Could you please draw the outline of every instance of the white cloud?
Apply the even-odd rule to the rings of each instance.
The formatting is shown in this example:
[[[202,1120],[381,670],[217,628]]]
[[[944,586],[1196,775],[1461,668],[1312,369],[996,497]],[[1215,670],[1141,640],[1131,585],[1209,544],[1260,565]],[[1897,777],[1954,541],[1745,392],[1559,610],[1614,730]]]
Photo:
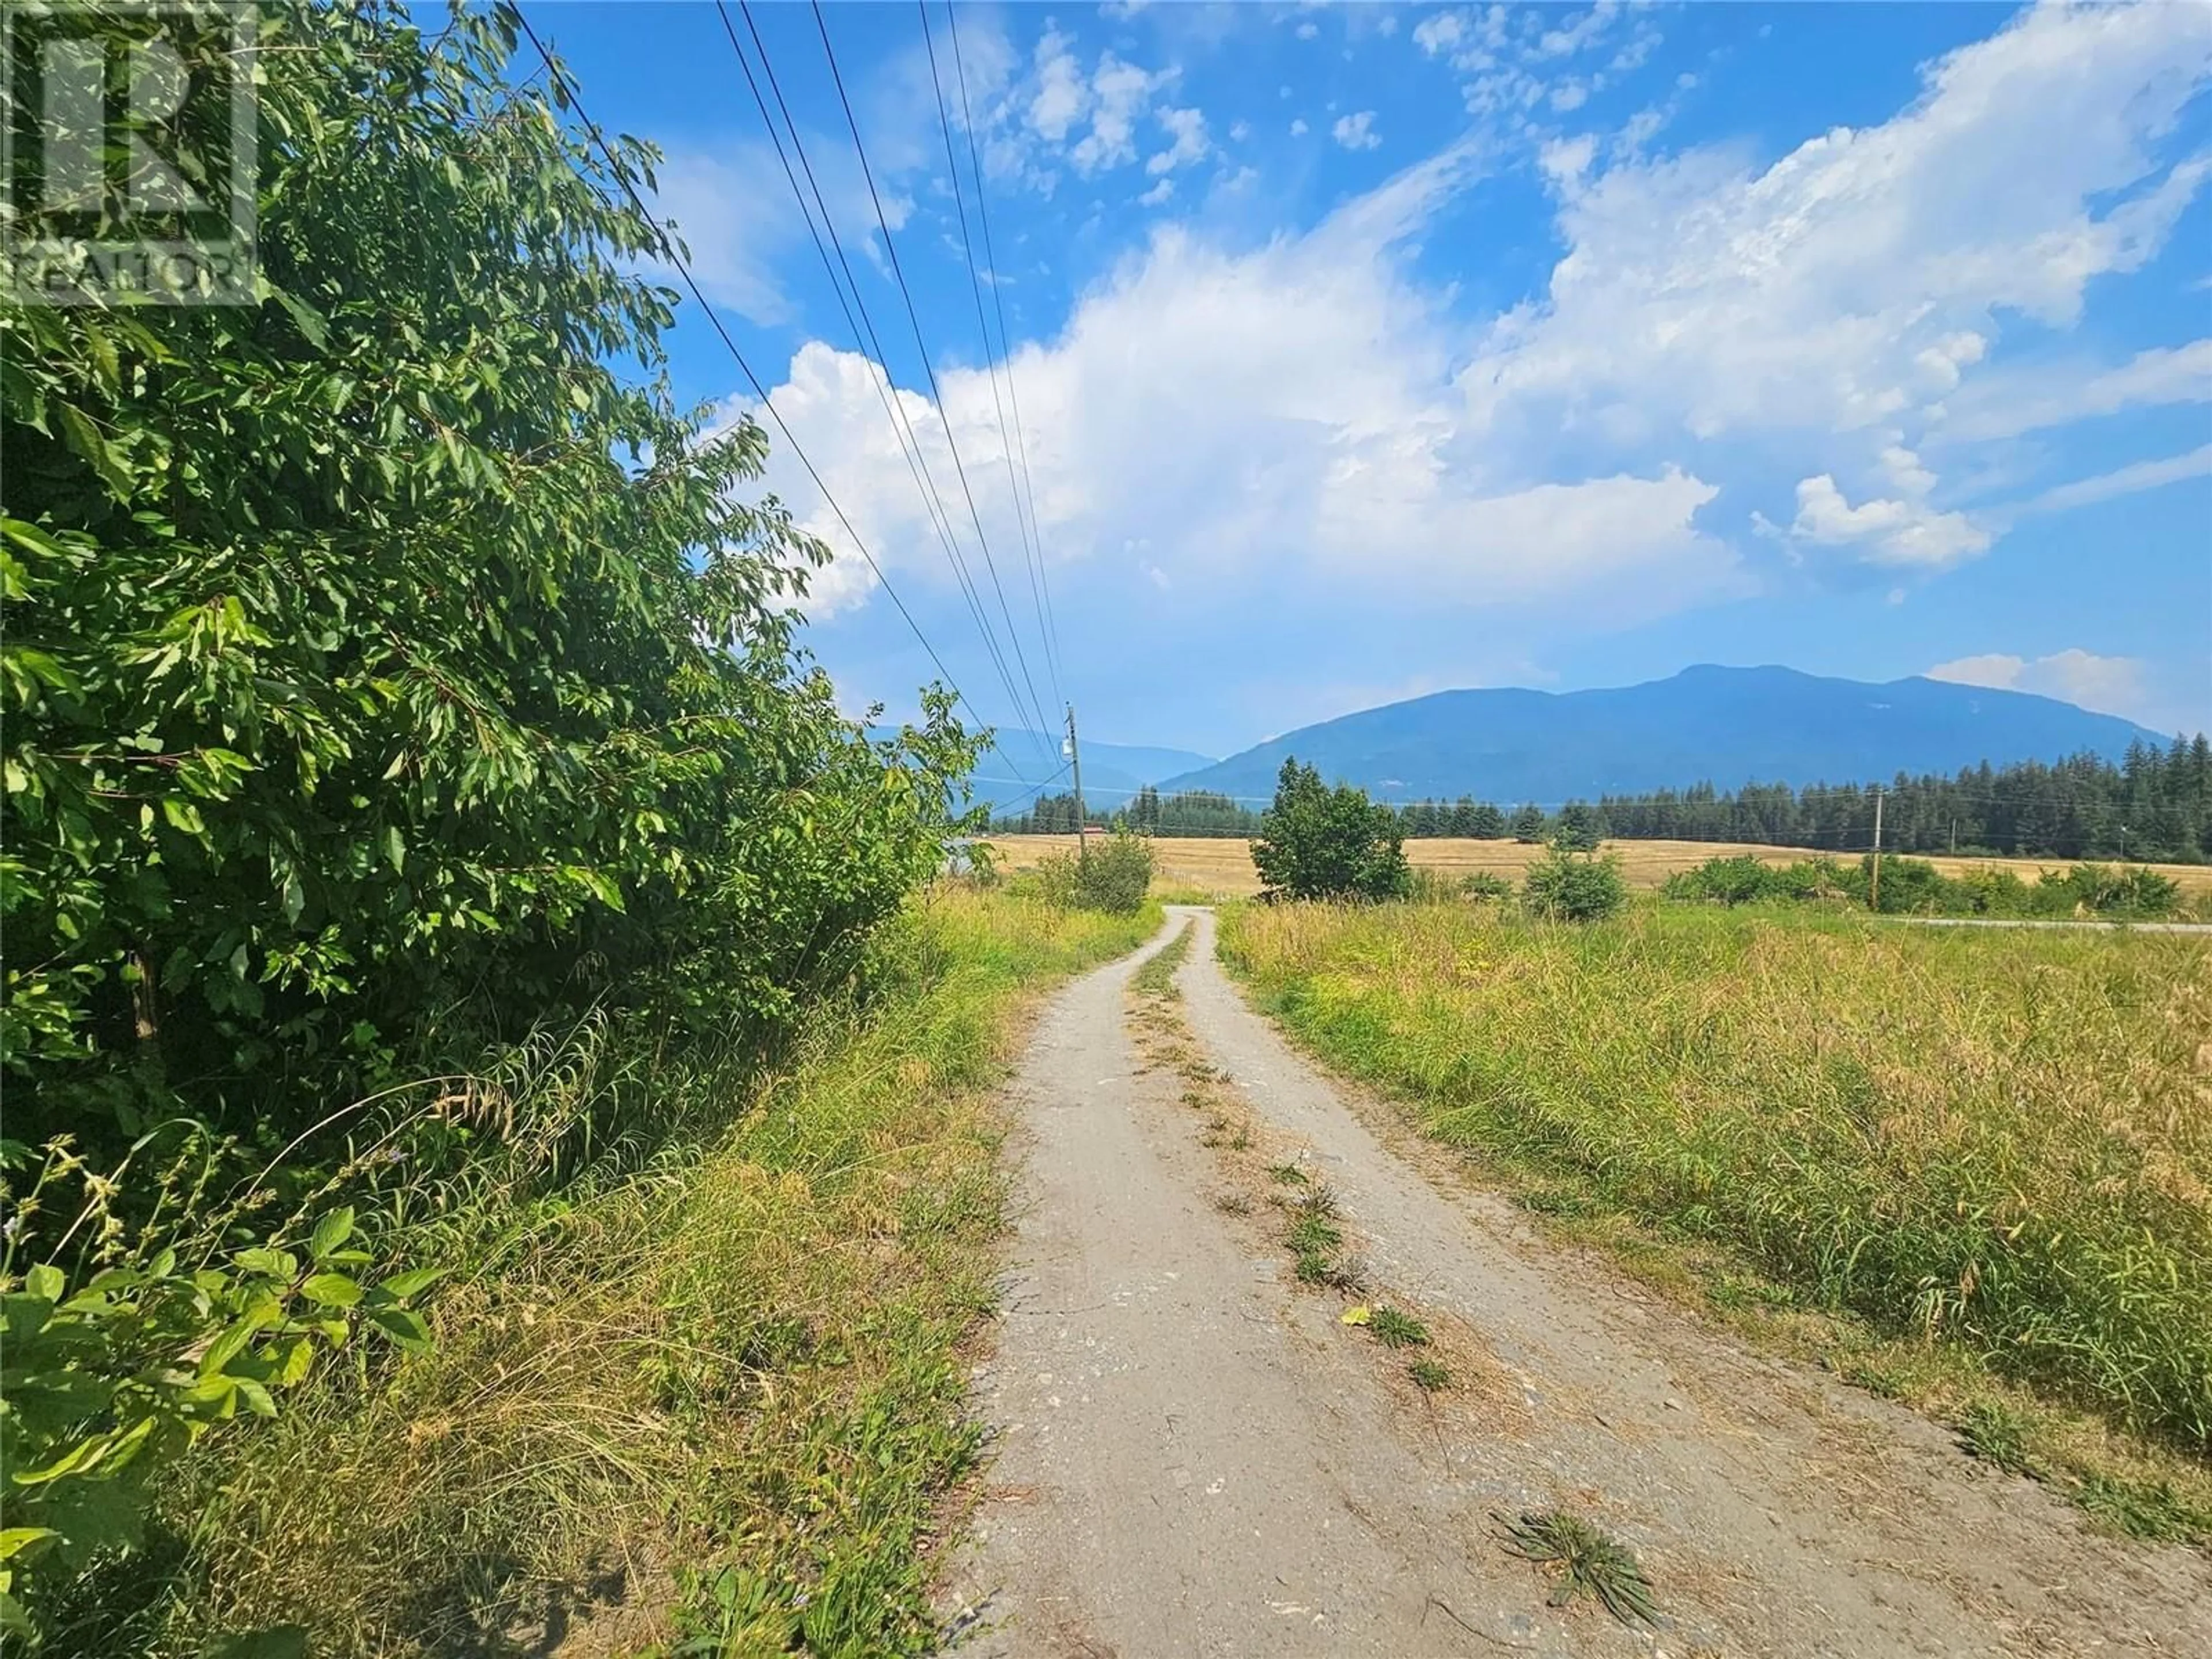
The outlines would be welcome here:
[[[2190,7],[2042,8],[1928,66],[1923,97],[1884,125],[1826,133],[1762,168],[1725,148],[1621,161],[1562,191],[1558,227],[1566,247],[1544,295],[1500,318],[1462,372],[1468,418],[1501,463],[1535,468],[1567,442],[1638,465],[1680,453],[1680,439],[1758,446],[1769,459],[1799,461],[1798,538],[1849,550],[1875,562],[1941,568],[1985,549],[1990,528],[1928,505],[1929,475],[1912,494],[1851,503],[1837,481],[1880,471],[1881,452],[1924,433],[2018,314],[2060,328],[2075,321],[2092,279],[2140,268],[2159,247],[2209,169],[2206,160],[2160,161],[2159,146],[2212,69],[2212,32]],[[1554,150],[1546,170],[1557,183],[1572,152]],[[2142,380],[2172,378],[2180,366],[2160,361]]]
[[[1601,0],[1589,11],[1578,16],[1569,15],[1560,27],[1546,31],[1540,38],[1536,48],[1536,55],[1546,58],[1569,57],[1595,44],[1607,33],[1620,8],[1608,0]]]
[[[1555,139],[1547,143],[1539,153],[1538,167],[1556,186],[1565,188],[1572,185],[1588,172],[1595,158],[1596,145],[1594,136],[1586,133],[1573,139]]]
[[[1090,86],[1070,48],[1075,44],[1073,38],[1048,27],[1035,48],[1038,85],[1027,107],[1027,125],[1048,143],[1060,144],[1090,106]]]
[[[2147,692],[2144,663],[2131,657],[2101,656],[2075,647],[2033,659],[2006,653],[1987,653],[1941,664],[1924,671],[1927,678],[2050,696],[2087,709],[2140,719]]]
[[[1467,37],[1467,21],[1459,13],[1440,12],[1430,15],[1416,25],[1412,33],[1412,39],[1425,55],[1433,57],[1451,51]]]
[[[1229,135],[1233,142],[1242,143],[1249,137],[1251,130],[1249,122],[1240,119],[1233,123]]]
[[[1295,31],[1297,37],[1301,40],[1311,40],[1316,37],[1319,32],[1317,25],[1310,21],[1299,23]]]
[[[1163,177],[1135,198],[1139,204],[1146,205],[1157,205],[1165,202],[1175,194],[1175,181],[1170,178]]]
[[[1936,511],[1920,500],[1870,497],[1856,507],[1850,505],[1832,477],[1825,474],[1801,480],[1796,488],[1797,512],[1790,532],[1794,538],[1818,545],[1856,549],[1868,562],[1882,566],[1942,569],[1985,551],[1993,537],[1960,513]]]
[[[677,237],[689,248],[689,267],[709,298],[764,325],[788,322],[795,313],[774,273],[779,257],[796,244],[803,222],[792,212],[789,191],[768,186],[782,182],[771,154],[764,144],[747,144],[726,159],[681,149],[672,150],[656,172],[658,189],[653,199],[657,216],[674,222]],[[652,266],[672,283],[675,271],[655,262]]]
[[[1589,86],[1579,80],[1567,80],[1554,85],[1549,93],[1549,103],[1553,110],[1559,112],[1570,112],[1582,106],[1589,96]]]
[[[1307,122],[1302,118],[1295,118],[1290,126],[1290,133],[1293,137],[1305,136],[1310,130]]]
[[[1513,477],[1490,469],[1455,416],[1450,370],[1459,348],[1439,296],[1415,286],[1401,252],[1442,203],[1480,173],[1480,153],[1464,145],[1403,172],[1307,232],[1236,251],[1170,223],[1081,298],[1056,339],[1021,345],[1014,354],[1042,541],[1055,562],[1097,561],[1133,542],[1194,600],[1296,586],[1336,607],[1574,605],[1579,617],[1630,622],[1745,586],[1735,555],[1695,523],[1717,489],[1682,467],[1608,468],[1578,477]],[[860,359],[815,343],[799,351],[774,400],[896,582],[943,582],[944,558]],[[1006,492],[981,484],[1004,466],[989,381],[981,369],[939,370],[945,407],[994,544],[1019,544]],[[836,526],[805,477],[779,450],[771,452],[769,483],[810,528],[839,547]],[[927,398],[901,393],[940,486],[953,475],[941,428]],[[846,549],[812,611],[820,615],[866,592]]]
[[[2139,407],[2212,400],[2212,337],[2176,347],[2146,349],[2125,364],[2104,369],[2076,363],[2049,364],[1982,376],[1964,396],[1946,402],[1936,430],[1948,441],[2000,438]]]
[[[1332,131],[1335,141],[1346,149],[1355,150],[1374,149],[1380,145],[1382,137],[1372,130],[1375,111],[1362,111],[1339,118],[1334,125]]]
[[[2025,505],[2024,512],[2057,511],[2077,507],[2199,477],[2212,476],[2212,444],[2207,444],[2186,453],[2136,463],[2096,476],[2061,485],[2043,492]]]
[[[1157,119],[1170,136],[1170,148],[1152,155],[1146,163],[1147,172],[1157,176],[1203,159],[1211,150],[1203,112],[1196,108],[1164,108],[1157,112]]]
[[[1170,77],[1154,76],[1138,67],[1121,61],[1109,51],[1103,52],[1091,82],[1091,129],[1069,152],[1069,161],[1085,177],[1134,159],[1133,130],[1154,89]]]

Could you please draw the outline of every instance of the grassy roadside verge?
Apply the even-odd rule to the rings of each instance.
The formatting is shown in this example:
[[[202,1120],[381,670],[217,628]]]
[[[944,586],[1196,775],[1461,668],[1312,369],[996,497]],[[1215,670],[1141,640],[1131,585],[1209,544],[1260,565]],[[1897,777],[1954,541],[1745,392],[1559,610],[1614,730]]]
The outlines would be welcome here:
[[[975,1453],[954,1349],[991,1301],[1003,1193],[994,1098],[1027,995],[1056,978],[1129,950],[1158,925],[1157,906],[1128,918],[1066,912],[1011,894],[951,888],[919,902],[889,939],[867,1002],[825,1010],[769,1075],[743,1057],[632,1055],[630,1084],[674,1119],[711,1117],[715,1133],[671,1142],[617,1181],[569,1185],[483,1230],[469,1269],[434,1306],[437,1348],[373,1381],[337,1370],[287,1417],[205,1462],[201,1486],[179,1498],[153,1557],[172,1589],[128,1631],[88,1613],[76,1650],[198,1655],[212,1633],[296,1624],[318,1655],[595,1652],[897,1654],[928,1647],[927,1557],[933,1509]]]
[[[2137,1534],[2212,1540],[2212,1477],[2205,1464],[2212,1315],[2212,1134],[2197,1048],[2212,1009],[2212,951],[2188,939],[1969,934],[1647,907],[1603,927],[1555,929],[1458,905],[1350,911],[1315,907],[1232,908],[1222,918],[1223,957],[1293,1034],[1339,1068],[1384,1086],[1427,1133],[1468,1153],[1527,1204],[1734,1318],[1950,1419],[1978,1451],[2063,1486],[2094,1512]]]

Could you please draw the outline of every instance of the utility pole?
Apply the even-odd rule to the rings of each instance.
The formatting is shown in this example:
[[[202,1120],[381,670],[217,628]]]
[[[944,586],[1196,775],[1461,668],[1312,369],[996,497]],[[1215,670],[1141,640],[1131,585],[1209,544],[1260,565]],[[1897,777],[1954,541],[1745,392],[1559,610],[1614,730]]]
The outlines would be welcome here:
[[[1879,891],[1882,822],[1883,791],[1881,786],[1875,786],[1875,802],[1869,899],[1870,909],[1879,911]]]
[[[1073,769],[1075,807],[1078,822],[1079,858],[1087,856],[1087,817],[1083,798],[1076,720],[1071,703],[1066,706],[1067,748]]]

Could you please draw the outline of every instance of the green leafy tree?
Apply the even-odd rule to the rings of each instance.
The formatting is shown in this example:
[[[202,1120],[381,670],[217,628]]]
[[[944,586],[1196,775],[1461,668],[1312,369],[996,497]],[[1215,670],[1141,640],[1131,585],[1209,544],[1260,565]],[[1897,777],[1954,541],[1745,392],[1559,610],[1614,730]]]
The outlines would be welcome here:
[[[1400,818],[1390,808],[1373,803],[1363,790],[1344,785],[1333,788],[1324,785],[1316,769],[1291,758],[1285,760],[1272,805],[1263,816],[1252,852],[1267,896],[1304,899],[1388,899],[1402,897],[1411,890],[1413,877],[1403,851]]]
[[[1525,844],[1535,844],[1544,838],[1545,816],[1540,808],[1532,804],[1525,804],[1514,811],[1510,822],[1510,833],[1516,842]]]
[[[825,552],[757,489],[767,445],[757,426],[673,402],[662,346],[677,296],[646,275],[658,233],[625,204],[624,181],[651,191],[653,152],[626,142],[605,161],[511,58],[518,35],[511,7],[460,10],[427,36],[394,0],[327,7],[278,0],[259,7],[259,304],[0,311],[4,845],[6,1192],[5,1332],[12,1383],[0,1410],[10,1482],[2,1593],[130,1540],[137,1481],[216,1421],[256,1414],[356,1316],[414,1340],[413,1279],[375,1273],[375,1218],[302,1254],[248,1216],[180,1269],[131,1207],[140,1191],[102,1179],[100,1224],[80,1229],[21,1186],[40,1168],[118,1169],[155,1125],[195,1119],[239,1156],[292,1194],[347,1179],[341,1146],[315,1134],[372,1090],[481,1064],[489,1045],[595,1003],[627,1001],[743,1039],[780,1025],[811,991],[850,975],[872,929],[933,872],[975,743],[934,690],[919,726],[872,743],[794,645],[793,605]],[[139,24],[120,3],[74,9],[118,58]],[[130,1481],[94,1489],[81,1476],[130,1467]]]
[[[431,46],[394,5],[265,9],[259,307],[12,311],[5,315],[7,1063],[12,1134],[71,1131],[116,1142],[167,1110],[250,1123],[276,1076],[301,1111],[405,1066],[435,1012],[486,997],[502,1028],[598,988],[665,987],[701,1010],[774,1020],[933,865],[946,787],[972,759],[942,697],[906,744],[871,745],[793,647],[790,605],[824,552],[754,492],[767,446],[759,428],[676,407],[660,373],[674,295],[635,272],[653,242],[585,140],[503,76],[515,26],[505,9],[463,15]],[[627,145],[616,166],[646,186],[653,155]]]

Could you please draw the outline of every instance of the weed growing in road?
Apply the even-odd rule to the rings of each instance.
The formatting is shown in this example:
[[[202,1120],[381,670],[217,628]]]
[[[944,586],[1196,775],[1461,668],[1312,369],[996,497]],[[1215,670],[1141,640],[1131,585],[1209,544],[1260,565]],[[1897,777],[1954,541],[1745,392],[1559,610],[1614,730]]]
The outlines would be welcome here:
[[[1422,1322],[1396,1308],[1379,1305],[1373,1311],[1369,1322],[1370,1332],[1386,1346],[1395,1348],[1427,1346],[1431,1339],[1428,1328]]]
[[[1300,1278],[1316,1282],[1325,1276],[1333,1253],[1343,1244],[1342,1231],[1325,1215],[1310,1212],[1300,1216],[1289,1231],[1286,1243],[1298,1259]]]
[[[1595,1599],[1623,1625],[1656,1626],[1660,1614],[1650,1585],[1632,1551],[1595,1524],[1560,1510],[1524,1514],[1516,1521],[1492,1514],[1504,1530],[1504,1547],[1512,1554],[1552,1569],[1559,1580],[1547,1601],[1553,1607],[1565,1607],[1584,1595]]]
[[[1451,1374],[1446,1366],[1433,1359],[1421,1358],[1411,1362],[1407,1368],[1409,1378],[1424,1391],[1431,1393],[1447,1390],[1451,1385]]]
[[[1250,1198],[1242,1191],[1228,1190],[1217,1194],[1214,1202],[1216,1209],[1228,1214],[1243,1215],[1251,1212],[1252,1205]]]
[[[1303,1186],[1308,1183],[1308,1176],[1295,1164],[1285,1163],[1271,1165],[1267,1172],[1273,1181],[1281,1184]]]
[[[1140,995],[1164,996],[1174,994],[1174,976],[1188,956],[1195,925],[1186,921],[1172,939],[1139,966],[1131,978],[1131,988]]]

